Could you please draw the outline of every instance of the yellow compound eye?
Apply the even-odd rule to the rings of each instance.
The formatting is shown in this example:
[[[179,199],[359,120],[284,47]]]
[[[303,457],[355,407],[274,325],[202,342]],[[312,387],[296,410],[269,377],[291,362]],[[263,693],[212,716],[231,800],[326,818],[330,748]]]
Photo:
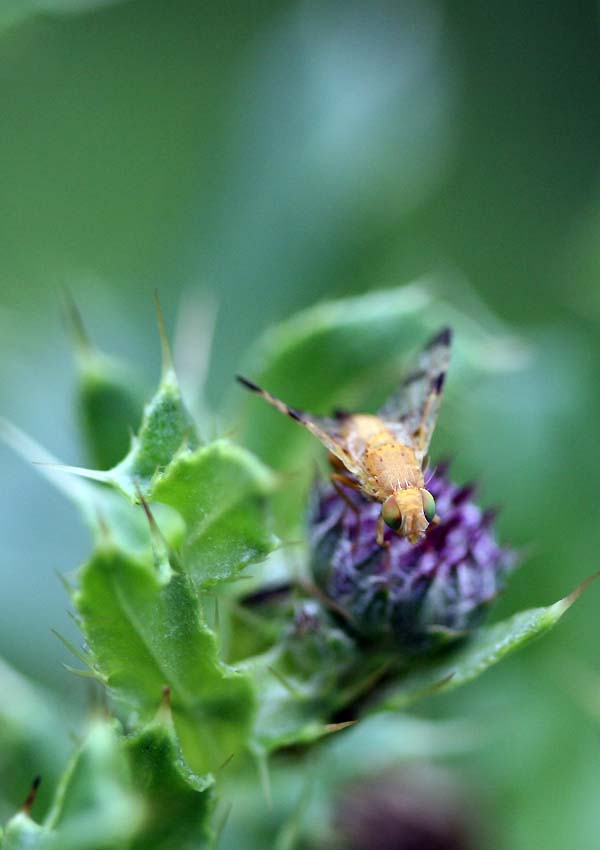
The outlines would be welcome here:
[[[436,512],[436,506],[435,501],[433,497],[430,492],[424,489],[421,489],[421,493],[423,502],[423,511],[426,518],[428,522],[432,522],[435,516]]]
[[[401,528],[402,522],[402,516],[396,500],[392,495],[383,503],[382,510],[382,516],[384,521],[389,527],[395,531],[397,531]]]

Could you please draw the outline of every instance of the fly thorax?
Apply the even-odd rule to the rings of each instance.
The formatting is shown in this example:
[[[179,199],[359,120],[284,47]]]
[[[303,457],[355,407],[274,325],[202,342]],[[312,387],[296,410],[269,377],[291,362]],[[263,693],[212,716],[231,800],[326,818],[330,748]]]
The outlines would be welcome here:
[[[370,475],[381,491],[390,494],[400,489],[418,488],[423,486],[422,470],[416,459],[413,449],[398,442],[389,440],[382,444],[370,443],[365,453],[364,464]]]
[[[342,432],[346,443],[351,453],[358,457],[364,456],[371,446],[384,444],[393,440],[393,436],[376,416],[359,414],[351,416],[344,420]]]

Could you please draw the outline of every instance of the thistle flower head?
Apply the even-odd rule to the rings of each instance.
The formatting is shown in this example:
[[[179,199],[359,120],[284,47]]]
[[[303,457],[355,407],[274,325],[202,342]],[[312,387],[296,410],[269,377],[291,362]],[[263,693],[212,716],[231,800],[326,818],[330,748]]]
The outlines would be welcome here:
[[[427,486],[436,502],[440,523],[415,545],[386,529],[386,549],[376,543],[376,525],[382,506],[354,493],[349,495],[358,510],[353,512],[332,486],[319,485],[315,489],[310,519],[311,564],[316,583],[333,603],[347,612],[354,631],[365,639],[393,641],[408,649],[427,649],[463,636],[480,623],[488,606],[502,589],[505,577],[515,564],[514,554],[497,544],[493,531],[494,512],[481,510],[472,500],[473,486],[459,487],[450,481],[446,464],[435,470]]]
[[[475,837],[480,838],[481,828],[477,822],[462,790],[446,776],[409,771],[404,774],[382,775],[353,784],[345,789],[337,806],[336,821],[344,850],[439,850],[467,850],[475,846]]]

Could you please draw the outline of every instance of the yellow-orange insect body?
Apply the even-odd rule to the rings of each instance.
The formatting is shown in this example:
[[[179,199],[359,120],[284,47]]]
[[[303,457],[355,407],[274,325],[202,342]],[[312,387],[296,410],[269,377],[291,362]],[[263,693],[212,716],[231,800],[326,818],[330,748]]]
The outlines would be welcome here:
[[[450,355],[451,331],[445,327],[431,339],[420,355],[414,368],[407,373],[398,390],[376,414],[337,413],[334,418],[316,416],[294,409],[247,379],[238,377],[239,381],[250,390],[261,395],[269,403],[304,426],[328,448],[333,469],[331,481],[352,510],[357,510],[356,505],[345,493],[344,488],[358,490],[371,499],[383,504],[377,527],[377,541],[384,546],[384,524],[414,544],[422,538],[435,518],[435,502],[425,487],[423,470],[426,454],[437,419]]]
[[[393,528],[394,516],[394,502],[401,518],[401,533],[414,543],[426,532],[429,522],[425,517],[421,492],[424,487],[424,477],[422,467],[422,457],[419,461],[413,448],[400,442],[377,416],[358,414],[345,417],[340,431],[353,455],[361,462],[365,473],[361,488],[365,494],[377,501],[384,503],[392,496],[394,501],[388,506],[389,524]],[[380,521],[378,528],[378,541],[383,543],[383,526]],[[381,520],[385,521],[384,513]]]

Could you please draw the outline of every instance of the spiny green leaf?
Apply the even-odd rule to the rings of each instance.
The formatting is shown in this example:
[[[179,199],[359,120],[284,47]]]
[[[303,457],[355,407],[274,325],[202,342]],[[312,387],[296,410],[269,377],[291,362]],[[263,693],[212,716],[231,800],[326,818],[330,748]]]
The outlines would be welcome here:
[[[466,643],[459,648],[433,661],[405,677],[389,691],[387,697],[378,705],[377,710],[404,708],[425,696],[454,689],[473,680],[508,655],[551,629],[579,596],[595,575],[584,582],[570,594],[552,605],[523,611],[502,622],[483,627]]]
[[[203,586],[234,577],[245,565],[264,558],[273,546],[274,540],[267,529],[266,496],[273,487],[273,478],[263,466],[247,452],[223,441],[199,450],[192,421],[185,408],[170,359],[163,329],[164,351],[163,377],[157,393],[146,408],[139,434],[134,439],[130,452],[120,464],[108,471],[59,467],[52,456],[8,423],[3,423],[2,434],[22,455],[39,460],[38,468],[79,504],[99,543],[108,535],[125,551],[145,555],[149,550],[149,536],[142,512],[128,505],[112,490],[97,483],[111,485],[137,503],[140,495],[164,503],[156,508],[156,518],[167,541],[173,546],[182,542],[180,515],[187,523],[187,534],[183,543],[183,560],[197,584]],[[69,471],[79,475],[69,478]]]
[[[141,418],[143,406],[143,395],[140,381],[131,368],[100,351],[92,345],[85,331],[77,308],[71,302],[69,312],[73,329],[75,360],[77,368],[76,403],[78,419],[85,441],[91,464],[99,469],[109,469],[117,464],[129,449],[130,437],[137,427]]]
[[[153,499],[177,510],[186,523],[186,533],[180,550],[183,563],[198,587],[204,587],[233,577],[248,564],[264,559],[273,547],[274,539],[268,530],[267,494],[273,489],[274,479],[270,472],[248,452],[224,440],[220,440],[205,447],[181,453],[154,484],[151,495]]]
[[[104,544],[81,570],[79,591],[75,594],[74,601],[81,617],[81,624],[97,667],[116,696],[129,702],[145,717],[153,716],[165,685],[170,687],[174,722],[187,761],[194,770],[202,773],[214,768],[244,746],[250,727],[254,710],[254,693],[249,679],[220,662],[215,635],[201,622],[197,599],[187,577],[174,571],[166,581],[148,563]]]
[[[174,372],[169,370],[164,376],[157,392],[145,408],[142,423],[138,435],[133,439],[131,448],[124,460],[106,474],[104,481],[118,487],[134,502],[137,498],[136,487],[146,496],[150,496],[153,478],[166,468],[180,451],[186,448],[195,448],[198,444],[194,423],[184,405],[179,387]]]
[[[56,850],[114,850],[130,846],[129,841],[135,834],[143,819],[143,806],[140,798],[131,791],[128,767],[121,745],[120,738],[113,724],[98,719],[93,724],[85,740],[70,762],[56,793],[54,804],[46,820],[45,827],[53,833],[44,846]]]
[[[51,631],[72,654],[88,668],[90,669],[91,659],[81,651],[71,642],[56,630],[51,628]]]
[[[57,788],[53,805],[43,825],[34,823],[25,808],[9,820],[0,844],[1,850],[148,850],[168,850],[175,846],[184,850],[197,850],[206,846],[212,837],[210,822],[212,811],[212,776],[196,776],[184,762],[169,714],[163,708],[153,721],[128,738],[124,738],[113,722],[96,720],[82,744],[71,759]]]
[[[130,435],[138,428],[143,408],[143,393],[136,385],[136,378],[119,362],[96,351],[93,357],[88,357],[78,366],[77,411],[81,430],[84,436],[90,463],[95,467],[102,470],[108,469],[117,464],[130,447]]]
[[[163,352],[163,364],[161,381],[153,397],[145,406],[139,432],[132,437],[129,451],[123,459],[110,469],[88,469],[69,466],[62,468],[76,475],[109,485],[121,491],[135,504],[138,500],[138,492],[149,499],[152,484],[181,450],[196,448],[199,443],[194,422],[186,408],[173,366],[160,306],[156,300],[159,328]]]
[[[135,503],[139,492],[149,498],[153,480],[169,465],[178,452],[186,448],[197,448],[198,442],[195,425],[185,406],[175,372],[164,320],[156,291],[154,297],[162,349],[162,376],[157,392],[145,408],[139,433],[133,438],[130,452],[107,476],[107,482],[119,488]]]
[[[146,804],[146,818],[132,845],[132,850],[172,850],[175,846],[179,850],[196,850],[210,841],[212,836],[210,821],[213,809],[212,780],[211,775],[199,776],[191,771],[185,762],[173,728],[169,708],[159,711],[157,718],[124,741],[129,760],[134,788],[142,795]]]
[[[77,506],[94,537],[95,543],[102,543],[108,535],[118,547],[135,554],[150,554],[151,548],[147,522],[141,509],[122,497],[121,493],[86,478],[71,474],[70,467],[63,466],[59,460],[38,443],[7,420],[0,418],[0,437],[29,463],[33,463],[36,470]],[[163,534],[171,545],[177,545],[183,534],[183,524],[178,514],[166,506],[156,505],[155,515]]]
[[[102,470],[111,468],[118,463],[128,451],[131,433],[138,427],[143,407],[143,396],[139,379],[132,369],[114,358],[106,355],[93,345],[85,329],[81,315],[69,292],[65,292],[66,314],[72,337],[77,370],[76,403],[79,422],[85,441],[91,464]]]

